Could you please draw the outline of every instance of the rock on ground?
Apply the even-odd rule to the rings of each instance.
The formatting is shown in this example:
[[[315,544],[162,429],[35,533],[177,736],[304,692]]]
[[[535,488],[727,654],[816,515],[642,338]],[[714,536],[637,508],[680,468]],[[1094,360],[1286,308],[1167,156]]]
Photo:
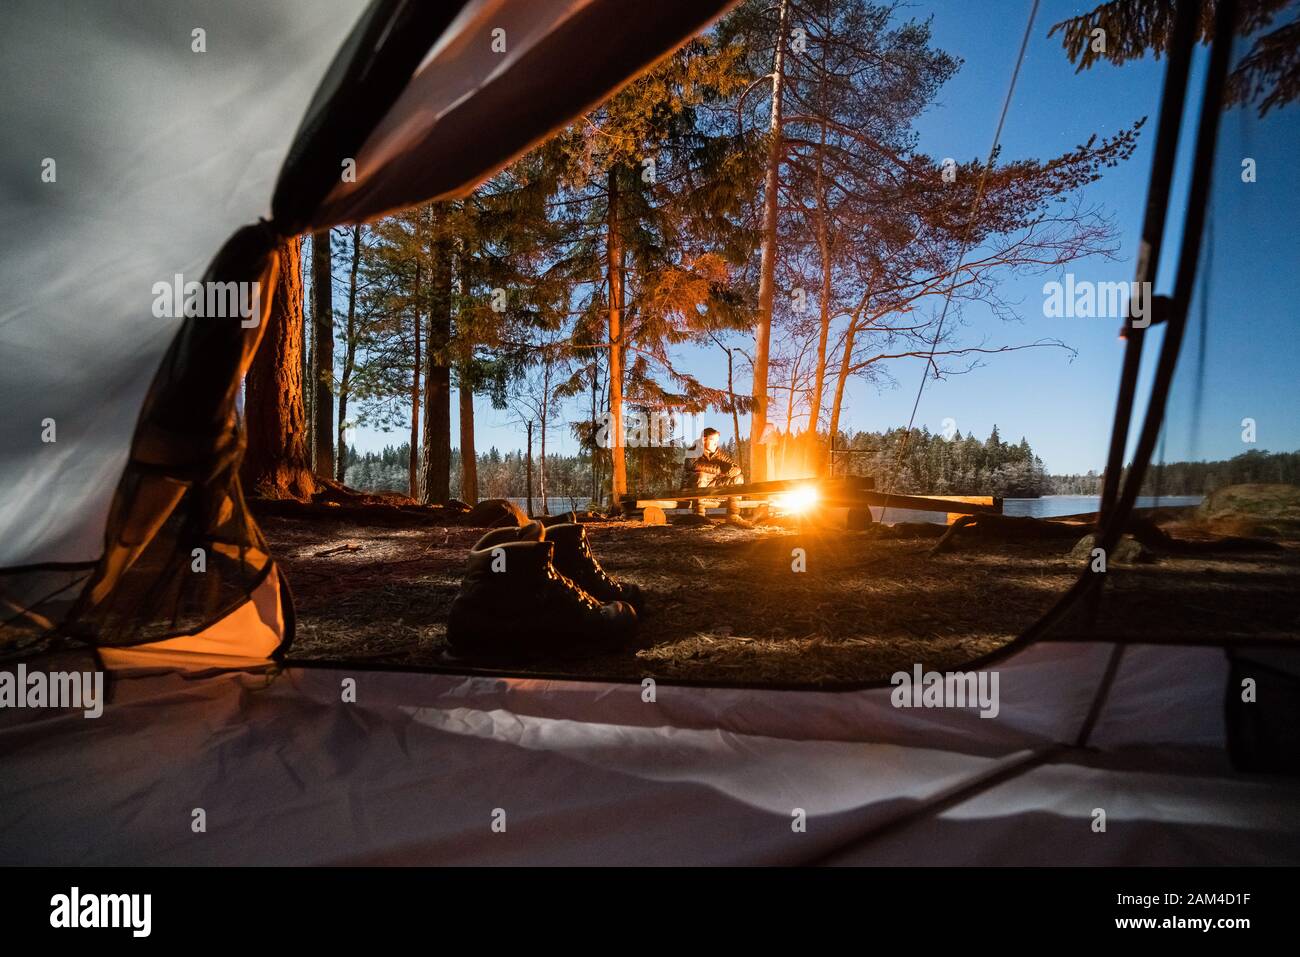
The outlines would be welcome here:
[[[503,527],[512,526],[522,527],[528,524],[528,518],[518,506],[504,499],[487,499],[480,502],[471,509],[466,516],[466,523],[479,527]]]
[[[1211,493],[1197,509],[1195,514],[1198,525],[1216,534],[1255,537],[1279,537],[1300,532],[1300,487],[1284,484],[1251,483],[1224,487]]]
[[[1148,549],[1130,535],[1124,535],[1106,557],[1107,564],[1131,564],[1153,560],[1153,555]],[[1096,535],[1088,534],[1079,540],[1069,553],[1069,558],[1081,561],[1091,560],[1093,550],[1096,546]]]

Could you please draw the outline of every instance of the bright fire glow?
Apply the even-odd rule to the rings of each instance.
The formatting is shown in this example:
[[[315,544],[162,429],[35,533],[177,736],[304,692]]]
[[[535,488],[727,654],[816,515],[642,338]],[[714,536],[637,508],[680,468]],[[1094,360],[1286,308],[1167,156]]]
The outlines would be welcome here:
[[[783,511],[795,514],[800,514],[808,511],[817,503],[819,496],[817,488],[811,485],[797,488],[791,491],[775,497],[775,505]]]

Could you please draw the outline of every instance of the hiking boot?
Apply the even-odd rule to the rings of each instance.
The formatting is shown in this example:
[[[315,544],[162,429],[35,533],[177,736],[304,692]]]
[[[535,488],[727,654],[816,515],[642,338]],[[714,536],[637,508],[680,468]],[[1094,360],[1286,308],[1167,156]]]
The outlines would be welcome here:
[[[638,585],[616,580],[603,569],[591,550],[584,526],[580,524],[563,524],[549,527],[546,532],[547,539],[555,543],[554,563],[559,571],[602,602],[627,602],[640,615],[644,608],[644,596]]]
[[[543,527],[548,529],[554,526],[564,524],[577,523],[577,517],[574,509],[557,515],[548,515],[536,519]]]
[[[633,634],[637,623],[636,611],[622,600],[603,604],[557,570],[552,560],[556,544],[545,539],[545,529],[536,522],[520,528],[502,528],[485,534],[471,550],[466,573],[450,612],[446,639],[453,656],[506,657],[517,660],[540,656],[562,657],[608,650]]]

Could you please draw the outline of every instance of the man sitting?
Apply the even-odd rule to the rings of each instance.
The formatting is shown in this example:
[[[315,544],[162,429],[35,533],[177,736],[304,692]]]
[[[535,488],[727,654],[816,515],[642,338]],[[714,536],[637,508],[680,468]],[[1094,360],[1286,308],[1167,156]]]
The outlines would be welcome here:
[[[743,483],[743,476],[740,469],[720,448],[720,434],[716,429],[706,428],[702,433],[700,443],[701,451],[696,456],[688,455],[684,463],[682,488],[709,488]],[[738,507],[734,498],[728,496],[726,504],[728,514],[738,514]],[[702,500],[696,498],[693,502],[693,511],[698,515],[705,515],[705,508]]]

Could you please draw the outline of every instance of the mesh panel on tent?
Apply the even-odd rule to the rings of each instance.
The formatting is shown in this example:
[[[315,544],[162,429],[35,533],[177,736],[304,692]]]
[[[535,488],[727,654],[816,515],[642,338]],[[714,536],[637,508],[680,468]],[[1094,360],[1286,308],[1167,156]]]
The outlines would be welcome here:
[[[1194,511],[1161,524],[1184,554],[1204,561],[1188,567],[1174,586],[1152,587],[1157,571],[1139,566],[1121,571],[1103,592],[1094,633],[1116,637],[1179,641],[1189,611],[1199,618],[1198,629],[1226,643],[1293,639],[1300,609],[1291,590],[1278,586],[1290,572],[1276,560],[1289,552],[1275,541],[1300,531],[1300,399],[1295,384],[1300,358],[1300,337],[1296,337],[1298,279],[1294,265],[1300,261],[1300,196],[1283,170],[1300,143],[1295,103],[1263,109],[1257,96],[1252,102],[1225,106],[1220,116],[1193,284],[1187,305],[1186,326],[1167,401],[1153,410],[1164,413],[1159,442],[1139,491],[1156,508],[1201,501]],[[1172,211],[1166,255],[1173,260],[1194,208],[1179,201]],[[1231,75],[1252,51],[1255,38],[1237,36],[1228,65]]]
[[[1295,389],[1300,362],[1300,278],[1295,270],[1300,261],[1300,194],[1287,165],[1300,149],[1300,125],[1294,118],[1297,105],[1276,108],[1261,116],[1255,106],[1234,106],[1222,118],[1204,245],[1182,353],[1168,404],[1160,451],[1146,487],[1153,495],[1209,494],[1228,484],[1260,483],[1300,484],[1300,390]],[[1167,462],[1228,462],[1227,466],[1171,470]],[[1244,51],[1238,43],[1238,63]]]

